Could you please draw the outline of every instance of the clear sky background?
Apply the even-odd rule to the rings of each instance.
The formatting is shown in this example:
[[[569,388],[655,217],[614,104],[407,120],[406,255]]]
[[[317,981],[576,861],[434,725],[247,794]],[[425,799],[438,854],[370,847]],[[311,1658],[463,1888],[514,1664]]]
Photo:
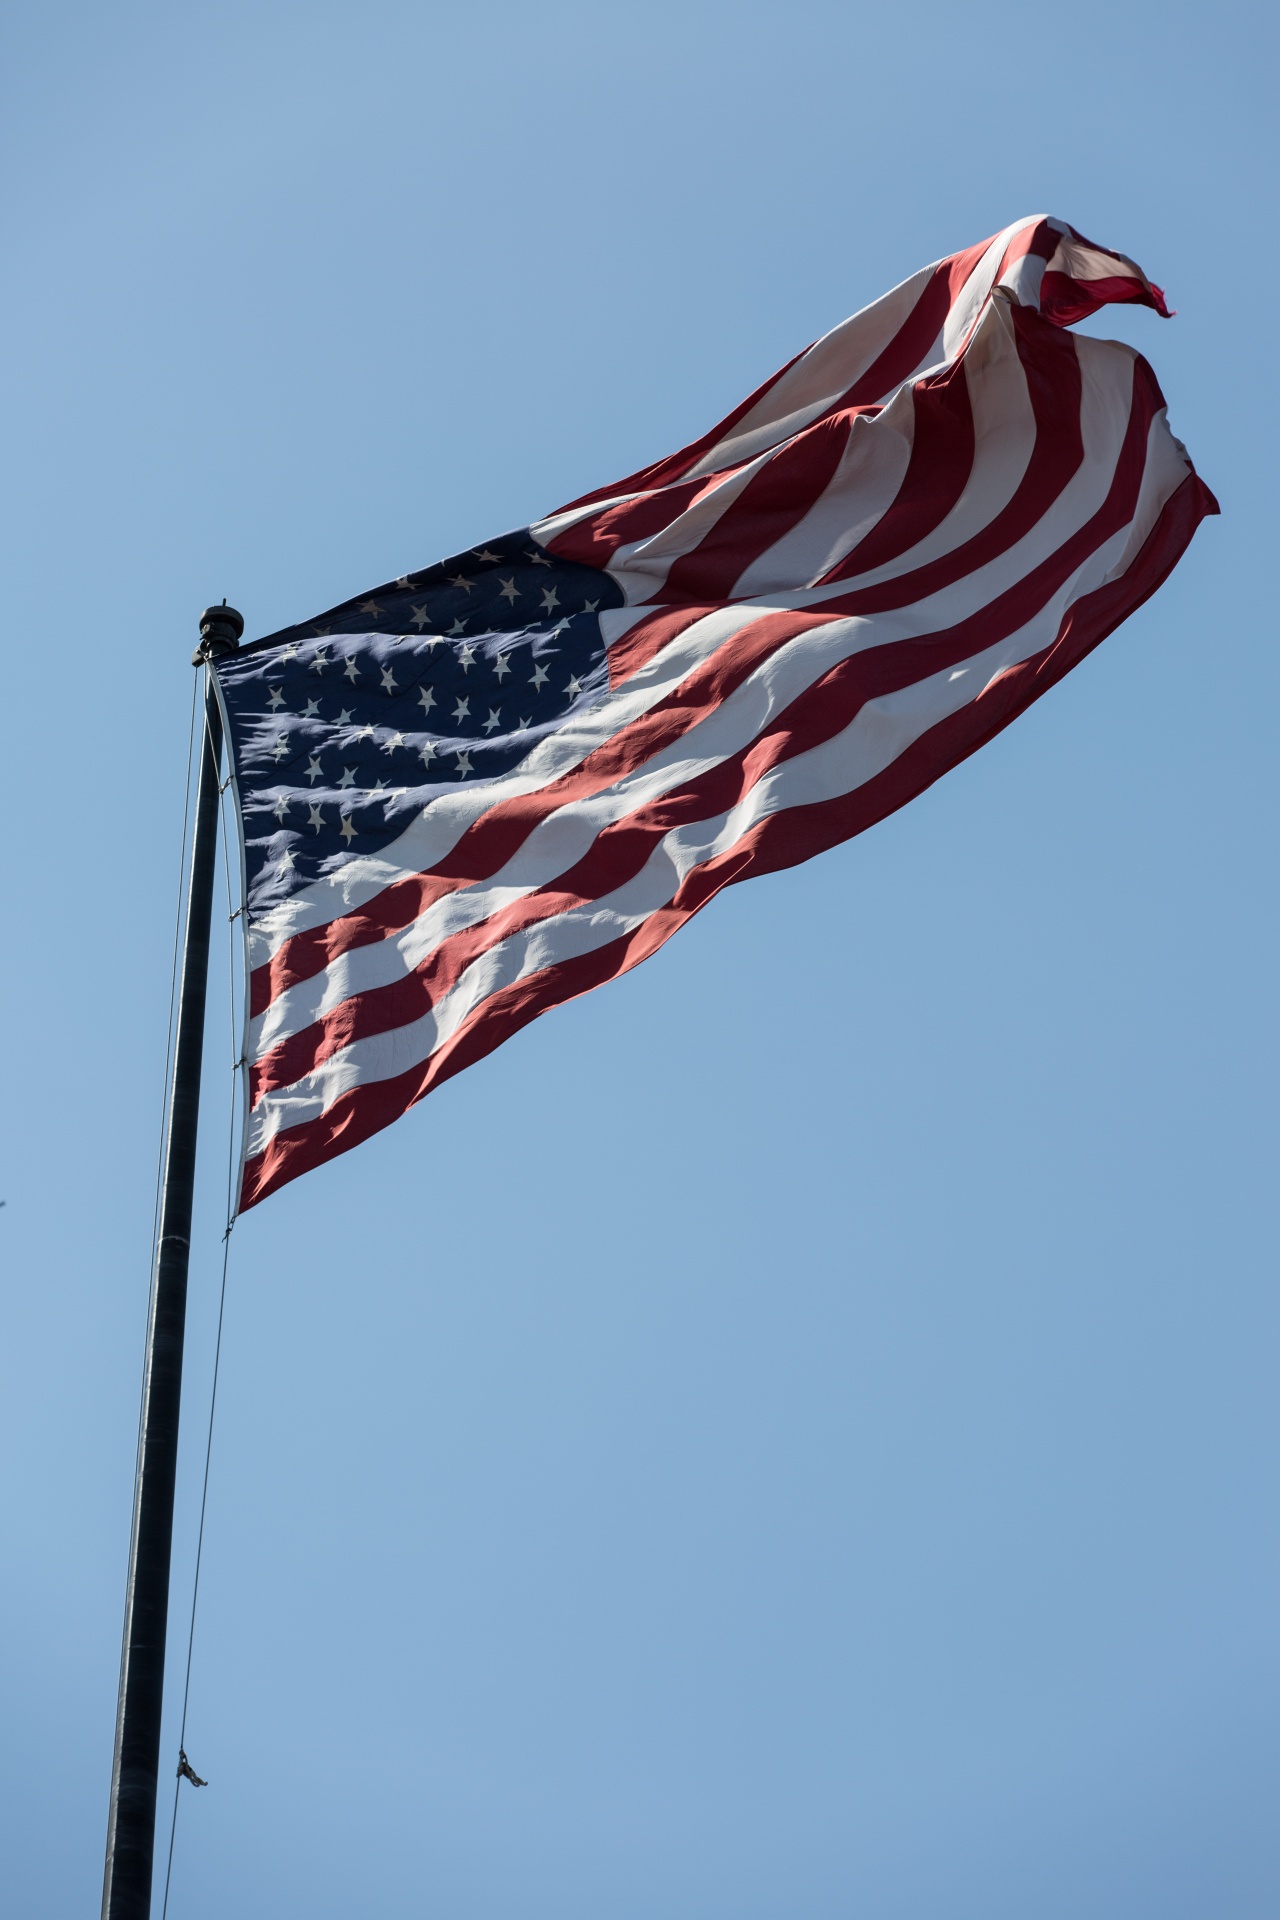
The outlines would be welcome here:
[[[1275,1201],[1276,263],[1274,10],[1258,5],[624,4],[46,4],[10,8],[0,84],[3,193],[5,1132],[0,1188],[1,1906],[17,1920],[97,1914],[108,1787],[195,617],[226,594],[257,634],[518,524],[689,440],[813,337],[927,261],[1041,210],[1139,258],[1179,313],[1112,312],[1091,323],[1151,355],[1180,434],[1223,506],[1159,596],[1015,727],[887,824],[796,871],[736,888],[628,979],[544,1018],[383,1135],[264,1204],[235,1233],[187,1747],[208,1789],[182,1789],[171,1920],[1273,1920],[1280,1907]],[[230,1056],[221,963],[211,1027],[171,1646],[185,1636],[216,1291]]]

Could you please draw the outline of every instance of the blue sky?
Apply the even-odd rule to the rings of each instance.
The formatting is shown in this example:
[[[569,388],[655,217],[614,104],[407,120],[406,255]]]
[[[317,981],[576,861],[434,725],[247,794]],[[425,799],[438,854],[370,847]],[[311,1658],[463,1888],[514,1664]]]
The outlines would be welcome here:
[[[39,1920],[94,1910],[100,1886],[193,639],[199,608],[226,594],[258,634],[533,517],[692,438],[812,337],[925,262],[1041,210],[1139,258],[1179,312],[1097,317],[1152,357],[1180,434],[1223,506],[1158,597],[1014,728],[891,821],[804,868],[732,890],[636,974],[539,1022],[378,1138],[249,1215],[234,1241],[188,1747],[209,1788],[184,1789],[170,1915],[315,1920],[845,1920],[1268,1920],[1277,1911],[1274,846],[1274,24],[1262,6],[618,5],[50,5],[10,16],[3,68],[5,801],[8,895],[0,1304],[4,1874],[11,1911]],[[229,1055],[222,974],[212,1014],[173,1617],[184,1626],[212,1348]]]

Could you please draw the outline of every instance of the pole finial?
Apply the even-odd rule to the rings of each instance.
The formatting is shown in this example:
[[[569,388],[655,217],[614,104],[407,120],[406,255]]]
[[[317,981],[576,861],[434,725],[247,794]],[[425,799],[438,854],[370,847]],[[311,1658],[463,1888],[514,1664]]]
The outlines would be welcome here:
[[[199,617],[201,640],[192,658],[192,664],[198,666],[235,651],[244,630],[244,618],[235,608],[228,606],[225,599],[221,605],[206,608]]]

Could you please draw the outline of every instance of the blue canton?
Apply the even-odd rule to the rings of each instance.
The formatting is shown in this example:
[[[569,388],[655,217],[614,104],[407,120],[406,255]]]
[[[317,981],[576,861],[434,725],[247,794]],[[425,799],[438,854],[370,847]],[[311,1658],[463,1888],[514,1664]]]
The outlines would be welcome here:
[[[622,593],[608,574],[549,555],[525,530],[401,578],[308,622],[266,637],[215,663],[228,719],[244,829],[249,913],[254,919],[307,884],[385,846],[443,789],[507,774],[544,737],[607,688],[607,663],[598,612],[622,604]]]

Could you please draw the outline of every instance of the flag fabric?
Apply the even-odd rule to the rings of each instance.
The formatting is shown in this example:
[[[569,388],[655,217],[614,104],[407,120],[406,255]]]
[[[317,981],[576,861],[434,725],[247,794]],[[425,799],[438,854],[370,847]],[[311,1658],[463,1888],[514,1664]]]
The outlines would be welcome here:
[[[249,984],[242,1209],[370,1135],[544,1011],[634,967],[728,884],[800,862],[883,819],[992,737],[1081,659],[1162,582],[1215,502],[1167,425],[1163,397],[1146,359],[1126,346],[1064,331],[1108,302],[1138,302],[1166,314],[1163,295],[1130,259],[1091,244],[1060,220],[1034,216],[917,274],[813,344],[707,434],[676,454],[531,524],[250,645],[216,663],[242,833]]]

